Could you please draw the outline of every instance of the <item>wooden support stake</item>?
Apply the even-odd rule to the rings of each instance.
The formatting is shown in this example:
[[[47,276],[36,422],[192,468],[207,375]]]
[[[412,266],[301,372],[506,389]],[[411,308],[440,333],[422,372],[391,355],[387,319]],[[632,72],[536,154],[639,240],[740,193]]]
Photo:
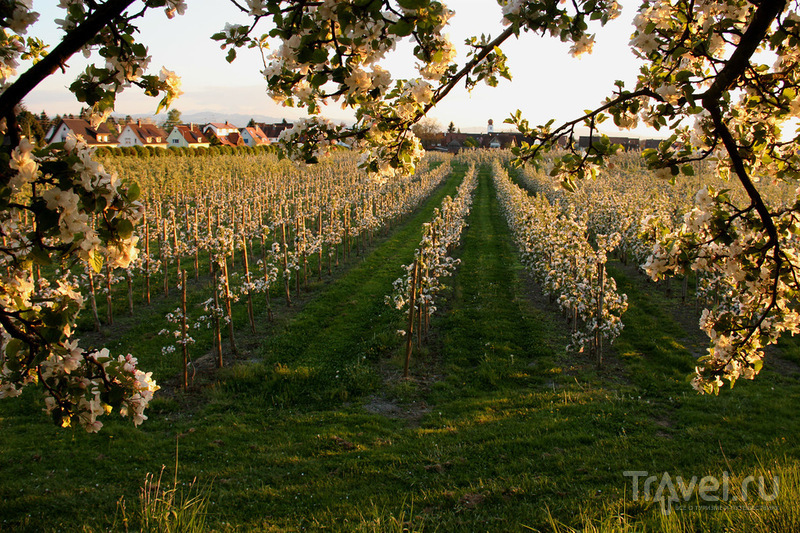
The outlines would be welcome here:
[[[107,306],[107,322],[109,325],[113,324],[113,309],[112,286],[112,269],[109,261],[106,261],[106,288],[107,296],[106,294]]]
[[[143,222],[145,230],[145,255],[144,259],[145,279],[145,298],[147,305],[151,303],[150,269],[150,240],[149,225],[147,221],[147,208],[145,208],[144,218]]]
[[[246,283],[249,288],[251,285],[251,274],[249,268],[249,262],[247,248],[247,239],[243,234],[242,239],[242,252]],[[248,315],[251,327],[251,331],[255,334],[256,332],[252,294],[248,287],[247,294],[247,303]]]
[[[94,324],[94,330],[99,333],[100,330],[100,323],[96,299],[96,291],[94,279],[94,271],[90,266],[89,270],[90,298],[90,302],[93,316]]]
[[[128,295],[129,313],[132,317],[134,314],[133,288],[133,282],[132,275],[130,270],[126,270],[126,278],[128,291]]]
[[[182,307],[181,326],[181,336],[183,363],[183,379],[182,386],[183,390],[188,390],[188,361],[187,330],[186,316],[187,314],[187,286],[186,272],[185,269],[181,271],[181,303]]]
[[[238,351],[235,343],[233,319],[229,280],[229,275],[227,263],[227,257],[223,257],[223,271],[224,281],[226,313],[229,320],[228,322],[229,338],[231,345],[231,350],[233,354],[238,355]]]
[[[317,235],[318,241],[318,281],[322,281],[322,273],[323,251],[323,236],[322,229],[323,231],[322,220],[322,209],[320,206],[318,213],[318,231]]]
[[[291,307],[291,298],[289,282],[291,274],[288,268],[288,250],[286,244],[286,225],[284,220],[281,225],[282,246],[283,254],[283,275],[286,303],[287,307]]]
[[[268,314],[268,318],[271,323],[274,319],[273,312],[271,307],[270,292],[270,283],[269,279],[270,275],[269,269],[267,264],[266,245],[265,237],[262,232],[261,239],[262,265],[264,269],[264,277],[266,284],[265,297]]]
[[[604,264],[598,264],[598,276],[599,294],[597,306],[596,339],[597,363],[599,367],[602,363],[603,355],[603,336],[600,327],[602,320],[604,309],[604,293],[605,271]]]
[[[409,301],[408,324],[406,334],[406,352],[404,368],[404,377],[408,378],[410,362],[413,346],[413,328],[416,303],[416,283],[418,272],[418,264],[415,260],[410,288]]]
[[[213,266],[213,284],[214,306],[213,320],[214,322],[214,341],[216,346],[217,356],[217,364],[218,368],[223,368],[223,354],[221,340],[221,327],[219,313],[220,306],[219,301],[219,295],[218,291],[219,287],[219,279],[218,269],[215,262],[212,258],[211,262]]]

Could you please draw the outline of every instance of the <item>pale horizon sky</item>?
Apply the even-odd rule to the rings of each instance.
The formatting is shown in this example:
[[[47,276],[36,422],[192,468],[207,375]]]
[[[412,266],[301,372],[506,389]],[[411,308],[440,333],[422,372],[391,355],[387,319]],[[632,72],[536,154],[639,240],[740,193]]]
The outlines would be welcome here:
[[[558,123],[579,117],[585,109],[595,107],[612,94],[615,79],[623,80],[628,88],[634,86],[640,64],[627,45],[632,32],[633,4],[623,8],[622,16],[605,27],[591,28],[598,33],[593,54],[576,59],[569,56],[569,46],[554,39],[525,34],[503,46],[513,80],[502,80],[496,89],[481,84],[470,93],[460,86],[428,114],[446,128],[450,122],[463,131],[484,130],[489,119],[494,120],[495,130],[511,130],[503,120],[518,108],[533,126],[554,118]],[[212,34],[223,29],[226,22],[245,23],[248,18],[225,0],[188,0],[186,13],[169,21],[162,9],[152,10],[139,23],[141,41],[148,46],[152,59],[149,71],[156,73],[164,66],[181,76],[183,94],[172,106],[185,114],[208,112],[270,116],[292,120],[305,116],[301,109],[280,107],[266,95],[266,83],[260,73],[264,66],[257,50],[240,50],[237,60],[229,65],[218,43],[209,39]],[[501,8],[492,0],[451,0],[445,4],[457,13],[450,22],[449,34],[459,50],[459,62],[464,63],[467,37],[483,33],[495,36],[503,30]],[[67,89],[88,62],[80,55],[69,60],[67,74],[58,72],[46,80],[25,98],[24,103],[31,112],[46,111],[49,115],[78,113],[82,106]],[[34,0],[33,8],[41,14],[39,22],[28,32],[53,46],[62,34],[52,21],[64,14],[52,1]],[[132,87],[119,94],[115,113],[133,115],[154,112],[159,101]],[[382,64],[397,77],[415,76],[409,48],[401,47]],[[334,121],[352,120],[352,113],[330,106],[323,114]],[[621,135],[658,136],[651,130],[629,130]],[[608,134],[618,134],[617,130],[609,120]],[[257,32],[265,33],[269,27],[265,25]]]

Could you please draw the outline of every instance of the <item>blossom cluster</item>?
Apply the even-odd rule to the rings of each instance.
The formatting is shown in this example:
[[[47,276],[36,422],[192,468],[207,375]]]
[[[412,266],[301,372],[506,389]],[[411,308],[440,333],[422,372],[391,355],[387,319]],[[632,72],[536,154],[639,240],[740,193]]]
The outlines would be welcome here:
[[[732,385],[738,378],[753,379],[762,367],[765,347],[776,342],[782,333],[800,333],[800,307],[795,296],[799,287],[796,275],[800,250],[800,216],[791,208],[777,208],[774,218],[778,233],[778,242],[770,245],[770,238],[759,217],[750,210],[737,209],[726,192],[705,186],[696,193],[693,208],[684,214],[682,223],[672,228],[665,226],[657,227],[658,237],[643,267],[654,280],[671,273],[695,272],[700,280],[697,292],[716,305],[703,310],[699,326],[709,336],[710,342],[707,355],[700,359],[692,384],[700,392],[717,393],[726,381]],[[720,217],[728,222],[723,228],[719,224]]]
[[[116,408],[123,417],[130,416],[137,427],[148,418],[143,412],[159,388],[152,378],[152,373],[145,373],[137,368],[138,360],[131,355],[112,357],[107,349],[85,351],[79,347],[76,341],[67,341],[54,349],[50,357],[41,364],[40,380],[47,392],[66,390],[66,393],[50,394],[45,395],[45,411],[52,416],[55,422],[62,427],[81,426],[88,432],[98,432],[104,424],[96,418],[110,413]]]
[[[796,67],[800,59],[797,49],[800,20],[794,5],[774,14],[775,20],[755,42],[744,43],[751,51],[742,74],[718,87],[716,76],[742,42],[743,35],[756,18],[760,4],[739,0],[728,2],[699,1],[688,4],[647,0],[634,19],[634,32],[630,44],[639,56],[653,65],[651,69],[643,70],[637,81],[636,91],[648,91],[650,96],[639,98],[638,118],[647,125],[660,128],[669,123],[675,132],[675,147],[666,147],[650,158],[651,168],[658,169],[670,180],[685,168],[680,164],[700,151],[716,161],[718,174],[728,176],[733,168],[731,155],[744,158],[742,171],[756,181],[762,176],[797,179],[800,175],[796,142],[786,142],[788,127],[792,127],[800,112],[797,97],[800,81]],[[730,153],[732,146],[721,142],[722,126],[731,133],[734,144],[741,146],[757,146],[752,152]],[[709,99],[709,94],[720,94],[714,102]],[[772,64],[765,62],[773,57]]]
[[[113,358],[106,350],[83,350],[72,332],[83,300],[70,269],[79,261],[98,273],[105,264],[108,286],[114,281],[114,268],[127,269],[138,262],[138,248],[134,228],[143,213],[137,185],[125,183],[98,163],[83,139],[73,137],[37,152],[13,121],[15,105],[26,95],[26,84],[66,61],[71,47],[79,47],[87,58],[95,51],[106,63],[102,66],[90,65],[69,88],[88,108],[93,128],[98,126],[112,110],[117,93],[132,84],[141,87],[149,96],[165,95],[160,105],[165,106],[180,94],[180,79],[164,68],[160,77],[146,74],[150,58],[144,45],[135,41],[136,22],[150,6],[165,6],[169,18],[186,10],[184,0],[165,0],[151,3],[137,14],[125,13],[126,5],[77,1],[61,2],[65,17],[55,21],[72,39],[66,47],[55,47],[47,57],[44,52],[47,45],[36,37],[23,38],[38,16],[29,0],[13,0],[3,5],[0,26],[0,87],[5,97],[1,129],[7,148],[7,170],[0,184],[0,232],[3,236],[0,264],[3,268],[0,300],[3,329],[0,335],[0,397],[16,396],[26,384],[39,383],[45,392],[46,409],[60,426],[81,425],[93,432],[103,426],[96,418],[114,409],[132,417],[137,425],[146,418],[142,412],[157,388],[150,375],[137,370],[137,360],[130,356]],[[28,81],[14,79],[20,60],[52,62],[48,68],[28,71]],[[45,280],[38,273],[45,268],[56,272]]]
[[[195,339],[188,334],[192,328],[189,324],[189,318],[188,313],[184,314],[183,309],[179,307],[173,311],[166,314],[165,319],[168,323],[176,325],[172,328],[159,330],[159,335],[165,336],[173,341],[162,348],[162,354],[167,355],[175,352],[177,346],[182,348],[195,343]]]
[[[576,20],[584,21],[584,17],[594,20],[600,20],[602,24],[617,18],[621,12],[619,4],[614,0],[595,2],[580,1],[572,4],[576,12],[574,15],[570,14],[566,2],[560,2],[561,6],[544,5],[530,0],[500,0],[504,25],[518,26],[525,30],[547,32],[550,36],[558,38],[563,42],[571,41],[570,54],[574,57],[578,57],[586,53],[591,53],[596,35],[587,33],[586,24],[575,24]]]
[[[5,20],[0,25],[0,88],[5,88],[16,74],[21,60],[37,59],[44,54],[44,44],[36,38],[24,38],[30,26],[39,19],[39,14],[32,10],[32,0],[16,0],[3,6]]]
[[[10,164],[13,174],[5,185],[0,185],[4,193],[0,215],[0,232],[4,237],[0,263],[3,272],[0,287],[0,303],[4,326],[0,335],[0,397],[17,396],[25,385],[39,383],[45,392],[47,410],[60,426],[80,424],[89,431],[97,431],[102,425],[96,417],[113,409],[132,416],[137,424],[146,418],[143,411],[157,387],[150,376],[136,368],[137,360],[130,356],[114,358],[105,350],[84,350],[74,337],[74,325],[84,300],[68,268],[56,269],[57,278],[40,278],[34,284],[34,265],[41,267],[67,266],[71,260],[80,259],[98,273],[105,263],[111,272],[116,267],[127,268],[137,257],[137,237],[132,232],[143,211],[136,186],[125,183],[94,160],[92,151],[81,139],[70,137],[64,145],[37,152],[24,138],[12,152]]]
[[[317,117],[297,122],[292,131],[282,137],[283,146],[289,155],[297,160],[314,161],[342,138],[353,136],[366,155],[363,167],[380,176],[411,175],[422,154],[418,141],[406,130],[423,114],[434,98],[434,83],[442,79],[450,69],[456,54],[455,48],[443,32],[453,12],[438,2],[430,2],[423,7],[411,8],[385,1],[380,9],[363,8],[351,2],[326,1],[308,6],[288,4],[287,8],[295,16],[275,15],[272,22],[284,32],[281,43],[270,56],[263,72],[273,99],[284,105],[305,107],[315,116],[326,103],[335,102],[357,110],[357,122],[349,134]],[[413,33],[416,40],[419,78],[393,82],[392,74],[378,64],[400,41]],[[213,37],[225,42],[223,46],[255,46],[258,39],[247,39],[248,28],[229,26]],[[262,17],[274,12],[263,2],[254,0],[247,4],[251,15]]]

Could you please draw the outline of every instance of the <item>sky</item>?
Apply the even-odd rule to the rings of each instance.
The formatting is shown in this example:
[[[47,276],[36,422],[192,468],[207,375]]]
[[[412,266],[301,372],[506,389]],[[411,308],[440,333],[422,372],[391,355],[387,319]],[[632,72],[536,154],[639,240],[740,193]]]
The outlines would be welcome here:
[[[576,59],[569,55],[569,46],[556,40],[525,33],[502,47],[508,58],[512,81],[502,80],[496,89],[480,85],[468,93],[461,85],[428,114],[445,127],[451,122],[462,131],[485,131],[488,120],[493,119],[496,130],[511,130],[501,122],[518,108],[532,125],[543,123],[554,117],[559,122],[577,118],[586,109],[595,107],[613,92],[614,80],[623,80],[628,87],[634,87],[640,64],[629,48],[634,6],[630,3],[620,18],[603,27],[597,26],[597,40],[592,54]],[[157,73],[163,65],[181,76],[183,94],[172,106],[184,113],[209,112],[268,116],[293,120],[305,115],[300,109],[280,107],[267,96],[265,82],[260,72],[264,65],[258,50],[240,50],[238,58],[230,65],[225,59],[225,53],[210,36],[224,27],[225,23],[245,23],[248,18],[227,0],[188,0],[186,13],[169,21],[162,9],[151,10],[139,24],[141,42],[147,45],[152,58],[151,71]],[[449,35],[460,51],[459,60],[464,62],[466,47],[462,44],[468,36],[486,34],[495,36],[503,30],[500,7],[492,0],[451,0],[444,2],[457,13],[450,22]],[[67,72],[54,74],[26,97],[25,104],[31,112],[45,111],[50,115],[80,112],[81,105],[67,88],[88,62],[81,56],[69,59]],[[40,21],[28,32],[54,45],[62,35],[53,21],[64,13],[50,0],[34,0],[33,8],[41,14]],[[134,87],[119,94],[115,113],[136,115],[155,112],[158,100],[144,95]],[[402,46],[382,64],[397,77],[412,77],[414,73],[409,46]],[[351,114],[336,107],[328,107],[323,114],[334,121],[352,119]],[[654,134],[645,130],[634,130],[629,134],[645,136]],[[607,133],[618,133],[613,126]],[[266,24],[258,33],[268,31]]]

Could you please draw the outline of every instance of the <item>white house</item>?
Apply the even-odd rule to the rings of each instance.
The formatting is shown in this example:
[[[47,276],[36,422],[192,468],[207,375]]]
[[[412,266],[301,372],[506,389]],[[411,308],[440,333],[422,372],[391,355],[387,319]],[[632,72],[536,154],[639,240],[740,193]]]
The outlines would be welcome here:
[[[204,147],[209,147],[211,142],[204,136],[199,127],[194,124],[189,125],[179,125],[173,128],[167,137],[167,145],[170,147],[189,147],[193,148]]]
[[[210,123],[205,126],[204,131],[207,133],[210,129],[215,136],[219,138],[226,137],[233,133],[239,133],[239,129],[234,125],[227,122],[223,123]]]
[[[240,134],[246,146],[250,146],[250,147],[270,144],[270,141],[265,133],[258,127],[245,127],[240,130]]]
[[[165,131],[154,124],[141,123],[141,120],[136,123],[130,123],[125,125],[117,140],[120,147],[144,146],[162,147],[167,148],[167,134]]]
[[[205,126],[204,131],[205,136],[210,139],[216,138],[221,146],[231,146],[229,147],[245,146],[245,143],[240,133],[239,128],[227,122],[223,123],[210,123]]]
[[[64,142],[71,133],[80,138],[87,144],[91,146],[98,146],[117,147],[117,139],[105,122],[96,128],[92,128],[89,122],[83,119],[77,119],[65,118],[55,125],[50,136],[48,138],[48,143]]]

